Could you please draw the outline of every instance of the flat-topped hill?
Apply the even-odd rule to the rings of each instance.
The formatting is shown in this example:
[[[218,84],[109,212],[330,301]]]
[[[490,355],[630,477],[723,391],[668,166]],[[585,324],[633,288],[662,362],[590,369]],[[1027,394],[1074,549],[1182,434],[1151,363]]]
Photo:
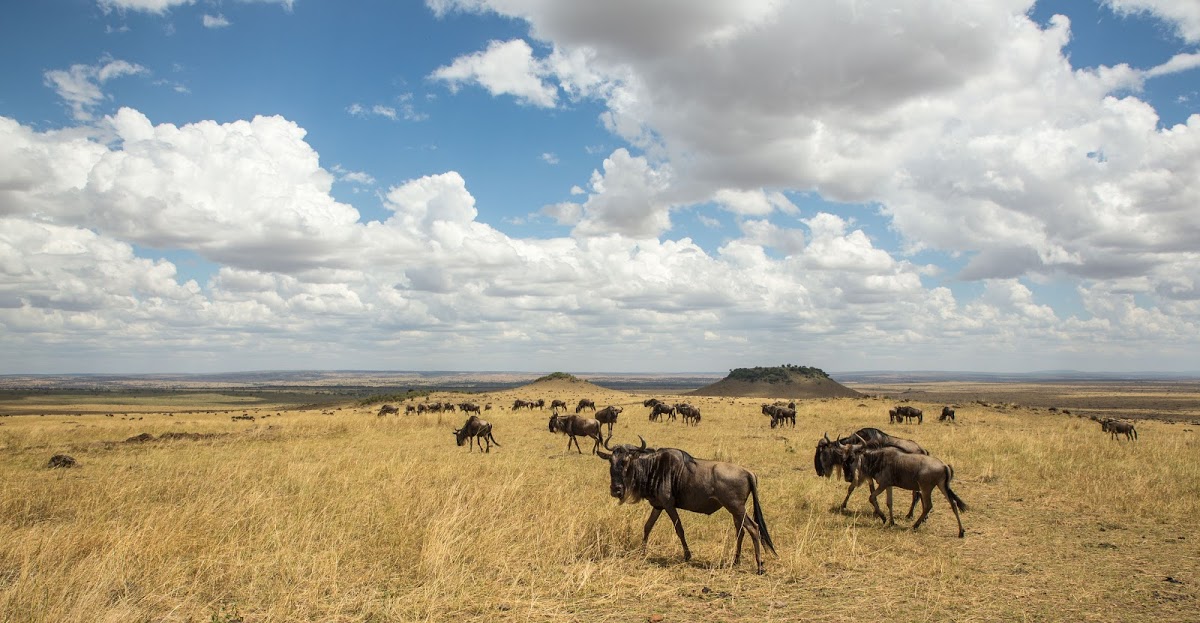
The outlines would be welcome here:
[[[806,399],[819,398],[856,397],[862,395],[831,379],[822,369],[804,366],[785,365],[776,367],[738,368],[730,371],[729,375],[720,381],[694,391],[689,395],[704,396],[714,396]]]

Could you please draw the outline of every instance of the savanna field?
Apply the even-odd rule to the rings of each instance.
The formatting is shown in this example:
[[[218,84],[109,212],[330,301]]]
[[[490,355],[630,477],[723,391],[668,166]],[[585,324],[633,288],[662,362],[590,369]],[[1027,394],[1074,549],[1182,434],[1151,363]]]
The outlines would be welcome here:
[[[531,621],[1200,621],[1200,457],[1195,420],[1137,420],[1139,441],[1113,440],[1093,421],[1040,407],[959,399],[956,424],[936,422],[942,396],[919,394],[908,403],[925,409],[924,424],[888,424],[886,388],[856,388],[879,397],[799,401],[796,428],[770,429],[756,398],[656,396],[699,406],[704,418],[698,427],[648,421],[643,396],[563,380],[484,394],[435,393],[426,400],[487,403],[498,446],[489,455],[455,446],[452,430],[466,419],[459,413],[375,416],[379,408],[348,402],[304,409],[261,401],[232,404],[216,394],[139,399],[30,396],[0,404],[0,437],[0,622]],[[730,569],[735,535],[729,513],[680,513],[694,559],[688,564],[667,517],[660,519],[644,553],[640,540],[650,505],[621,505],[609,495],[608,464],[589,453],[591,441],[579,439],[585,453],[566,452],[567,437],[548,432],[549,410],[509,411],[516,397],[624,406],[612,442],[683,448],[696,457],[735,462],[756,472],[764,516],[779,555],[765,555],[766,575],[756,576],[749,537],[739,566]],[[910,494],[897,491],[897,526],[884,528],[871,511],[865,490],[855,492],[846,514],[838,511],[847,484],[815,476],[812,452],[821,435],[842,436],[868,425],[914,440],[955,469],[953,487],[968,505],[961,540],[946,498],[935,490],[931,515],[918,532],[904,518]],[[79,467],[48,470],[46,461],[59,452],[73,456]],[[1100,394],[1094,404],[1136,408]],[[1174,398],[1200,403],[1195,386]]]

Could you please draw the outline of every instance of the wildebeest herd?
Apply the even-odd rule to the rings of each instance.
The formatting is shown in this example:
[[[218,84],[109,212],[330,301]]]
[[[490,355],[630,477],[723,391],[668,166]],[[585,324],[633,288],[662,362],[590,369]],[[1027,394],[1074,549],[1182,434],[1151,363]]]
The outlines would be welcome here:
[[[734,564],[739,562],[743,538],[748,532],[753,542],[758,573],[763,573],[762,547],[775,551],[761,510],[755,473],[737,464],[695,458],[679,448],[650,448],[640,435],[641,445],[609,445],[617,418],[625,409],[611,405],[599,410],[591,399],[579,399],[574,414],[567,415],[568,402],[552,400],[548,431],[568,436],[567,452],[573,444],[580,455],[579,436],[592,440],[592,452],[610,464],[610,495],[623,503],[649,502],[653,509],[644,527],[643,547],[662,511],[667,513],[683,548],[685,561],[692,557],[677,510],[712,514],[723,507],[731,513],[737,537]],[[893,488],[913,491],[907,518],[912,519],[918,501],[923,505],[921,514],[911,526],[914,531],[922,525],[932,508],[932,491],[937,488],[946,497],[958,524],[958,537],[966,536],[960,513],[968,508],[951,486],[955,471],[914,441],[890,435],[876,428],[863,428],[850,435],[833,440],[826,435],[815,445],[814,466],[817,476],[829,478],[839,473],[849,487],[839,509],[844,512],[854,491],[866,484],[873,513],[887,525],[894,525]],[[407,406],[405,413],[460,410],[470,415],[461,427],[453,429],[457,445],[477,446],[485,454],[498,443],[492,434],[492,424],[479,417],[480,407],[470,403]],[[670,404],[652,397],[641,404],[650,409],[648,421],[673,421],[678,415],[685,424],[700,424],[700,409],[688,403]],[[770,417],[770,428],[796,424],[796,403],[761,404],[761,413]],[[888,410],[889,423],[923,423],[923,410],[909,405],[898,405]],[[1135,441],[1138,433],[1130,422],[1092,417],[1115,439],[1120,435]],[[512,410],[545,408],[545,400],[515,400]],[[943,406],[938,421],[956,422],[955,409]],[[399,408],[384,404],[378,415],[399,414]],[[884,516],[876,498],[884,493],[889,512]],[[591,418],[579,414],[588,408],[595,413]],[[747,499],[752,499],[752,513],[747,512]]]

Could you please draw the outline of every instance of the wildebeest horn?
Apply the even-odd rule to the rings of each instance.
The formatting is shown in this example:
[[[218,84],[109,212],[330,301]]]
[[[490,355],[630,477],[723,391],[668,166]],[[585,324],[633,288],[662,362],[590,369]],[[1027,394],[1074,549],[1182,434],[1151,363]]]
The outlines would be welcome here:
[[[608,444],[609,440],[611,440],[612,436],[610,433],[609,437],[602,439],[602,444],[604,448],[611,451],[613,450]]]
[[[825,432],[823,436],[823,439],[827,442],[831,442],[831,441],[828,436],[827,432]]]
[[[601,458],[606,461],[610,459],[612,455],[598,450],[597,449],[596,453],[599,458]]]
[[[641,439],[641,446],[640,450],[646,450],[647,446],[647,444],[640,434],[639,437],[640,441]]]

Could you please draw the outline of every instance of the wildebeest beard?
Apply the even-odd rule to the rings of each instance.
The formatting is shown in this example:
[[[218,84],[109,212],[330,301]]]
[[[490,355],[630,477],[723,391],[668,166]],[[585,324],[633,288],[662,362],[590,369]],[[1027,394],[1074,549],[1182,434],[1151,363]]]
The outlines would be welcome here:
[[[673,483],[684,480],[688,466],[695,463],[695,459],[685,451],[673,448],[664,448],[656,450],[648,450],[629,458],[623,473],[624,491],[619,503],[636,503],[644,499],[653,501],[662,500],[669,500],[673,498]]]

